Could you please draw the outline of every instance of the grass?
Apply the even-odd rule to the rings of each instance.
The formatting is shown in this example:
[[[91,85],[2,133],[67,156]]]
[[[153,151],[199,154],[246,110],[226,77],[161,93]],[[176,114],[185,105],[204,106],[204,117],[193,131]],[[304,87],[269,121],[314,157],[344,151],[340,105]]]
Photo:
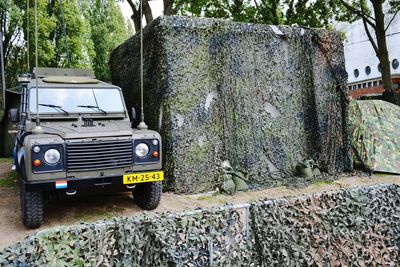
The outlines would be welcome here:
[[[335,183],[332,181],[318,181],[312,184],[317,187],[323,187],[328,185],[332,185]]]
[[[374,175],[378,177],[386,177],[391,176],[394,174],[379,172],[375,172]]]
[[[210,203],[214,198],[214,196],[208,195],[204,195],[206,196],[201,196],[197,198],[197,200],[202,201],[206,201]]]
[[[7,188],[13,188],[18,186],[18,175],[16,171],[9,171],[13,162],[13,158],[0,158],[0,164],[5,164],[5,165],[1,167],[2,172],[0,176],[0,187]],[[11,166],[6,166],[9,165]]]
[[[0,163],[7,163],[12,164],[13,162],[13,158],[0,158]]]
[[[116,206],[108,206],[104,209],[105,208],[96,208],[89,210],[82,211],[78,211],[75,215],[75,219],[80,220],[78,221],[89,222],[104,219],[109,220],[117,216],[121,216],[123,212],[126,209]]]
[[[18,175],[16,171],[11,171],[7,173],[6,172],[5,177],[0,178],[0,187],[9,188],[13,188],[18,186]]]

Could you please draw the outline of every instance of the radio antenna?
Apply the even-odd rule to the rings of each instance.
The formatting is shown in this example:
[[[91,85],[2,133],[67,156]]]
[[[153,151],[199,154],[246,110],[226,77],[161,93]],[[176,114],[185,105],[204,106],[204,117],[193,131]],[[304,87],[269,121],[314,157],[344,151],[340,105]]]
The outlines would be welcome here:
[[[143,90],[143,0],[140,0],[140,25],[141,29],[140,34],[140,82],[141,102],[141,107],[140,122],[138,126],[138,129],[143,130],[148,129],[148,127],[145,122],[144,119],[144,109]]]
[[[3,109],[6,109],[6,92],[5,75],[4,59],[3,46],[3,32],[0,31],[0,48],[1,72],[2,93]]]
[[[27,0],[27,68],[29,73],[30,71],[30,27],[29,12],[30,2],[31,1]]]
[[[37,74],[35,74],[36,97],[36,125],[32,132],[36,134],[39,134],[44,132],[40,125],[39,110],[39,100],[38,79]],[[37,0],[35,0],[35,62],[36,70],[38,67],[38,36],[37,13]]]
[[[63,27],[63,32],[66,48],[67,59],[68,67],[72,66],[71,65],[71,61],[69,51],[68,41],[66,31],[66,26],[65,21],[64,10],[62,2],[62,0],[59,0],[59,2],[61,10],[62,23]]]

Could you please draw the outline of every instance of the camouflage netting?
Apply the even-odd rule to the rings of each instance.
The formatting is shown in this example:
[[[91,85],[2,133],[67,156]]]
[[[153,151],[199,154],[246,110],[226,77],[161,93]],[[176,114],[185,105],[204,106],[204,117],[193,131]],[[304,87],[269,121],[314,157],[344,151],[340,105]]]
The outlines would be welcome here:
[[[380,172],[387,172],[400,174],[400,107],[391,103],[380,100],[364,100],[360,101],[352,101],[350,108],[350,125],[352,140],[352,145],[355,161],[369,170]]]
[[[150,128],[161,131],[164,142],[164,165],[169,179],[168,184],[179,193],[201,192],[214,189],[222,161],[229,160],[233,168],[249,172],[250,182],[258,186],[269,186],[285,184],[288,177],[293,175],[296,164],[306,159],[317,159],[323,171],[333,173],[351,169],[352,165],[347,120],[348,104],[346,98],[346,87],[347,77],[340,34],[332,31],[279,26],[279,29],[272,26],[231,22],[224,20],[177,17],[160,17],[144,29],[144,76],[146,121]],[[140,61],[139,38],[137,34],[114,50],[110,59],[110,65],[113,83],[123,88],[128,106],[139,107]]]
[[[41,232],[25,239],[25,240],[0,252],[0,266],[7,266],[160,266],[400,266],[400,185],[377,185],[373,186],[341,190],[306,196],[260,201],[240,207],[226,206],[222,209],[205,210],[181,214],[145,215],[138,217],[114,219],[108,222],[93,224],[86,224]]]

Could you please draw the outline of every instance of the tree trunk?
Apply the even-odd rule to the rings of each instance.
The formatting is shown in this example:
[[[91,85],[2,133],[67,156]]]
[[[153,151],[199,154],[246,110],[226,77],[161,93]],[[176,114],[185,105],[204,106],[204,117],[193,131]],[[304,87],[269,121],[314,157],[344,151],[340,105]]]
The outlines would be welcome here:
[[[378,0],[374,0],[370,2],[372,2],[374,10],[376,28],[375,32],[377,41],[378,51],[378,57],[381,65],[381,69],[383,86],[385,90],[383,94],[383,100],[390,102],[397,105],[400,105],[400,95],[392,91],[392,84],[390,63],[387,46],[386,39],[386,35],[384,18],[384,14],[382,5],[382,1]]]
[[[146,23],[147,25],[153,21],[153,18],[152,11],[149,4],[148,0],[143,0],[143,13],[145,17],[146,21]]]
[[[165,0],[163,1],[164,3],[164,15],[173,15],[174,12],[173,7],[174,0]]]
[[[386,40],[386,34],[385,29],[384,14],[382,5],[382,1],[378,0],[374,0],[372,1],[375,17],[376,28],[375,32],[377,41],[378,51],[378,57],[380,61],[381,65],[382,80],[385,91],[392,91],[391,71],[389,58]]]

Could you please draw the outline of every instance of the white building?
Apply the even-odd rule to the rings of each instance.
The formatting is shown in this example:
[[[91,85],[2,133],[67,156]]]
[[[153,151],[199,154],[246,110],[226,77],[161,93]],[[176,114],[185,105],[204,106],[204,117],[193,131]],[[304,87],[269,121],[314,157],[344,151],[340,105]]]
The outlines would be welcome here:
[[[381,77],[379,61],[366,33],[362,20],[359,20],[351,24],[347,23],[340,23],[336,25],[336,29],[345,32],[344,48],[345,56],[345,65],[348,75],[348,81],[349,89],[356,90],[374,87],[379,87],[381,83]],[[391,71],[395,89],[400,87],[400,18],[400,14],[398,14],[391,23],[387,31],[387,43],[389,54],[389,58],[391,65]],[[387,25],[392,18],[393,14],[386,14],[385,19]],[[375,32],[371,29],[372,36],[375,37]]]

